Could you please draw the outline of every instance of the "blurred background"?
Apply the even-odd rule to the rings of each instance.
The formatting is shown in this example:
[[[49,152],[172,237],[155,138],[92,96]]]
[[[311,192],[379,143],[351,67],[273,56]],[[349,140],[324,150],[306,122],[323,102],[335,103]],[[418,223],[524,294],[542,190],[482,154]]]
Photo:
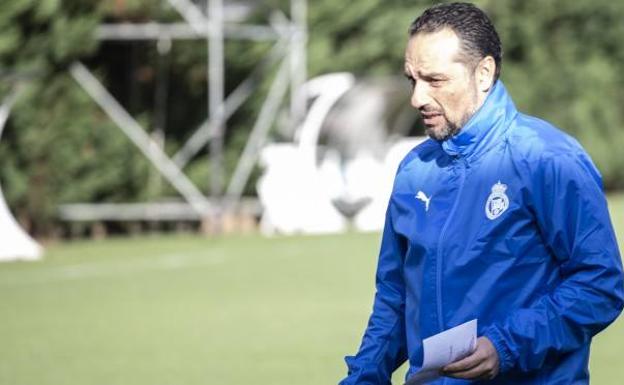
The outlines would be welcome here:
[[[369,0],[342,1],[330,0],[0,0],[0,261],[0,363],[0,384],[196,384],[217,383],[300,384],[335,383],[347,372],[341,358],[356,351],[371,307],[379,234],[394,169],[403,155],[423,138],[419,117],[409,106],[409,83],[403,79],[403,55],[409,23],[435,1]],[[486,0],[474,2],[491,16],[504,44],[502,78],[520,110],[552,122],[581,141],[601,171],[620,245],[624,237],[624,82],[623,3],[604,0]],[[591,375],[597,384],[618,384],[623,375],[624,325],[618,321],[594,341]],[[405,370],[398,370],[394,383],[400,384]]]

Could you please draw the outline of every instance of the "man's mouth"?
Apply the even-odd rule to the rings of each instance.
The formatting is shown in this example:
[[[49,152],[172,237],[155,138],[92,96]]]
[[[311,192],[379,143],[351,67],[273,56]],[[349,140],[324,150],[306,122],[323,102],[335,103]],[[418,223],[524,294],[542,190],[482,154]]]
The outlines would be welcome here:
[[[443,116],[442,113],[436,112],[421,112],[421,115],[423,119],[423,122],[426,126],[430,126],[435,125],[436,122]]]

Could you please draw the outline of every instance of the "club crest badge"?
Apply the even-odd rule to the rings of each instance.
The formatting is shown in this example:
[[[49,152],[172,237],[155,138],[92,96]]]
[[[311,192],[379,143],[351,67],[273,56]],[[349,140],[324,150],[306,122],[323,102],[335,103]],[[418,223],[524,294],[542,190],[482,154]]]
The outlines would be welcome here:
[[[492,186],[491,193],[488,198],[485,207],[485,213],[488,219],[493,220],[497,218],[501,215],[508,209],[509,205],[509,199],[505,192],[507,189],[507,185],[503,184],[499,181]]]

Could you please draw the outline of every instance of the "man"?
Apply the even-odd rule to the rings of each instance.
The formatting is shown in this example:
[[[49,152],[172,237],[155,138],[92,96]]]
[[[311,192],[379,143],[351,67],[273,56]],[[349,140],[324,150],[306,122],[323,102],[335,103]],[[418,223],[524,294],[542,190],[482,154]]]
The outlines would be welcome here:
[[[340,385],[389,384],[392,372],[409,358],[408,379],[423,363],[423,339],[473,319],[478,319],[478,340],[474,353],[443,368],[437,384],[465,384],[480,381],[499,384],[589,384],[588,362],[591,338],[614,320],[622,310],[624,294],[620,255],[610,220],[599,174],[586,153],[576,141],[544,121],[518,112],[499,78],[502,54],[499,37],[487,16],[472,4],[454,3],[431,7],[412,23],[405,55],[405,74],[413,85],[412,105],[420,111],[429,139],[411,151],[399,166],[388,208],[378,265],[374,306],[359,352],[346,359],[350,372]]]

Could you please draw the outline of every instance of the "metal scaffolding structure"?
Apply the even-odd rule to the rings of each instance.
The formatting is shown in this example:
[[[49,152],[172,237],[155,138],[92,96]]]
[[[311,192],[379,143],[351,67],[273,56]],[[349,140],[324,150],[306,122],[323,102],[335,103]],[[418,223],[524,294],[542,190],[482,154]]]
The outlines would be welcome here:
[[[292,127],[305,116],[306,108],[305,93],[302,88],[306,80],[307,5],[306,0],[290,0],[290,18],[277,10],[269,25],[255,25],[227,22],[226,17],[228,0],[205,0],[205,8],[190,0],[164,0],[179,13],[183,21],[174,23],[162,23],[154,22],[135,24],[130,23],[104,24],[97,29],[96,36],[99,40],[130,41],[158,41],[159,52],[168,53],[173,40],[206,40],[208,52],[207,81],[208,105],[208,116],[176,154],[171,158],[164,152],[160,143],[147,133],[82,63],[75,63],[70,70],[73,77],[143,153],[159,172],[180,194],[198,217],[209,219],[211,231],[219,231],[220,217],[224,209],[237,205],[278,111],[289,91],[290,98],[289,105],[290,119]],[[226,187],[223,160],[224,135],[227,121],[252,94],[260,78],[280,61],[281,63],[249,137],[248,142],[231,179]],[[274,45],[267,55],[259,62],[248,78],[242,81],[229,95],[225,95],[224,85],[225,71],[224,43],[226,39],[239,39],[253,41],[274,41]],[[210,156],[210,198],[202,193],[184,173],[182,169],[201,149],[208,147]],[[96,204],[82,204],[79,218],[73,218],[70,210],[61,210],[65,220],[97,220],[101,212]],[[115,218],[115,206],[107,204],[106,219]],[[119,206],[119,219],[124,217],[123,211],[128,210],[128,205]],[[158,218],[153,212],[145,217]],[[153,210],[159,210],[156,203]]]

